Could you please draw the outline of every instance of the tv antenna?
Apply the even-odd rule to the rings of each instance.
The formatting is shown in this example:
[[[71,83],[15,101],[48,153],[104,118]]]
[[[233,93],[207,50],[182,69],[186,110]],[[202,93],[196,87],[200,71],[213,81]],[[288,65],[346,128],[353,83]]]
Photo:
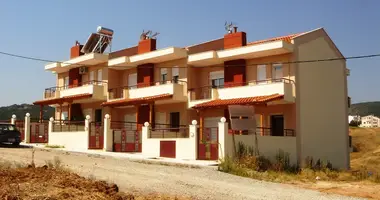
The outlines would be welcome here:
[[[237,31],[237,27],[234,23],[230,22],[228,24],[227,20],[224,25],[225,27],[225,31],[226,29],[227,33],[232,33]]]
[[[146,31],[144,29],[140,36],[140,40],[153,39],[155,39],[159,33],[157,32],[154,33],[150,30]]]

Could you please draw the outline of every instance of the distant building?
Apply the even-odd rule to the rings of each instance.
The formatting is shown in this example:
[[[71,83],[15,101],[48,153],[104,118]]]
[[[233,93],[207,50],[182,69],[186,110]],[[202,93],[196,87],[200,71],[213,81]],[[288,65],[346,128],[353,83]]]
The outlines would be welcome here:
[[[372,128],[380,127],[380,118],[373,115],[369,115],[367,116],[361,117],[361,125],[360,125],[361,127]]]
[[[351,123],[351,121],[361,121],[361,117],[358,115],[354,115],[356,116],[349,115],[348,118],[348,123]]]

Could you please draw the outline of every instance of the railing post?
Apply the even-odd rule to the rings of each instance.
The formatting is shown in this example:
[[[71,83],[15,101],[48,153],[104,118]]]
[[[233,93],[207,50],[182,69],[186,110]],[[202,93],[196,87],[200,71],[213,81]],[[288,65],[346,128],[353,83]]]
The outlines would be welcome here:
[[[90,115],[87,115],[85,119],[85,129],[84,127],[86,134],[86,135],[88,139],[86,141],[85,145],[86,147],[84,148],[89,148],[89,143],[90,135],[89,131],[90,133],[90,122],[91,118]]]
[[[106,151],[112,151],[113,141],[113,137],[112,132],[110,128],[111,121],[110,116],[109,114],[106,114],[104,120],[104,131],[103,129],[104,139],[103,150]]]
[[[141,140],[142,144],[142,153],[143,155],[148,153],[148,155],[150,151],[149,150],[150,147],[145,144],[147,144],[149,128],[150,124],[147,122],[145,122],[143,127],[142,128]]]
[[[24,129],[25,139],[25,143],[30,143],[30,130],[31,132],[30,127],[31,129],[30,122],[30,114],[28,113],[26,113],[25,118]]]
[[[197,122],[196,120],[192,120],[192,124],[190,125],[189,126],[189,140],[190,138],[192,145],[193,143],[193,149],[191,149],[191,158],[189,158],[195,160],[197,159],[198,151],[198,143],[199,143],[198,139],[197,126]]]
[[[13,114],[11,120],[11,124],[15,125],[16,121],[16,115]]]
[[[53,131],[53,125],[54,119],[52,116],[49,120],[48,125],[48,138],[52,138],[51,135]],[[50,141],[52,140],[48,140],[48,144],[49,142]]]
[[[223,117],[220,120],[219,124],[218,122],[218,155],[219,159],[223,159],[227,156],[232,156],[234,151],[233,152],[234,144],[233,146],[232,135],[231,137],[228,133],[228,124],[225,117]]]

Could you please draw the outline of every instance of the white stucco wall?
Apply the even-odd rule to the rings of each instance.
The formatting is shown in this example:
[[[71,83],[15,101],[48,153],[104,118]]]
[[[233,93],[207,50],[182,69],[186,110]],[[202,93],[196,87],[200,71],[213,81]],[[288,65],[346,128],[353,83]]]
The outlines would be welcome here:
[[[160,141],[175,141],[176,143],[176,159],[191,160],[196,160],[197,158],[197,137],[196,130],[195,126],[191,125],[190,127],[190,131],[189,138],[148,138],[149,132],[149,127],[143,127],[142,132],[142,153],[144,156],[155,157],[160,157]]]
[[[51,145],[59,145],[71,150],[87,150],[88,148],[88,143],[89,139],[88,132],[86,131],[81,131],[79,132],[49,132],[49,140],[48,144]]]
[[[297,163],[297,154],[296,137],[267,136],[259,136],[258,134],[257,138],[258,144],[258,148],[260,155],[265,157],[271,160],[271,161],[275,161],[276,156],[281,149],[285,153],[289,154],[290,163],[296,165]],[[226,123],[219,122],[218,131],[219,129],[219,142],[220,144],[219,157],[222,158],[227,155],[231,157],[233,156],[233,146],[234,148],[233,140],[233,136],[230,134],[228,134],[228,128]],[[255,135],[234,135],[235,139],[236,149],[238,146],[239,142],[243,143],[247,147],[251,147],[255,148]]]
[[[227,99],[240,98],[256,96],[260,96],[276,94],[276,93],[280,94],[284,94],[284,85],[285,83],[280,82],[278,83],[263,84],[244,86],[238,87],[234,87],[217,89],[219,99]]]

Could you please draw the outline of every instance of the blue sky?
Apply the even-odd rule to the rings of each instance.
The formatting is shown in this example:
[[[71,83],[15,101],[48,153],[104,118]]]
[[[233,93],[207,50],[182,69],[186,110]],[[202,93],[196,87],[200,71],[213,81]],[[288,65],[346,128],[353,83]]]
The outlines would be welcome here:
[[[84,43],[90,33],[96,31],[96,26],[101,25],[115,30],[113,45],[114,51],[137,44],[142,29],[149,29],[160,32],[158,43],[158,47],[176,46],[185,46],[221,37],[225,34],[224,25],[225,20],[236,22],[240,30],[247,32],[248,41],[312,30],[323,26],[345,56],[349,56],[380,53],[380,11],[380,1],[372,0],[363,1],[355,0],[323,0],[313,1],[297,0],[279,1],[269,0],[265,1],[259,0],[235,1],[198,0],[186,1],[175,0],[135,1],[65,0],[57,1],[45,0],[33,1],[9,0],[0,2],[0,51],[54,60],[65,60],[69,58],[70,48],[76,40]],[[23,103],[31,103],[42,98],[44,88],[55,86],[55,75],[44,71],[45,63],[4,56],[0,54],[0,83],[2,91],[7,91],[0,99],[0,106]],[[347,65],[351,70],[351,75],[348,79],[349,87],[349,94],[355,102],[380,100],[379,86],[378,82],[380,71],[380,58],[372,58],[348,61]]]

